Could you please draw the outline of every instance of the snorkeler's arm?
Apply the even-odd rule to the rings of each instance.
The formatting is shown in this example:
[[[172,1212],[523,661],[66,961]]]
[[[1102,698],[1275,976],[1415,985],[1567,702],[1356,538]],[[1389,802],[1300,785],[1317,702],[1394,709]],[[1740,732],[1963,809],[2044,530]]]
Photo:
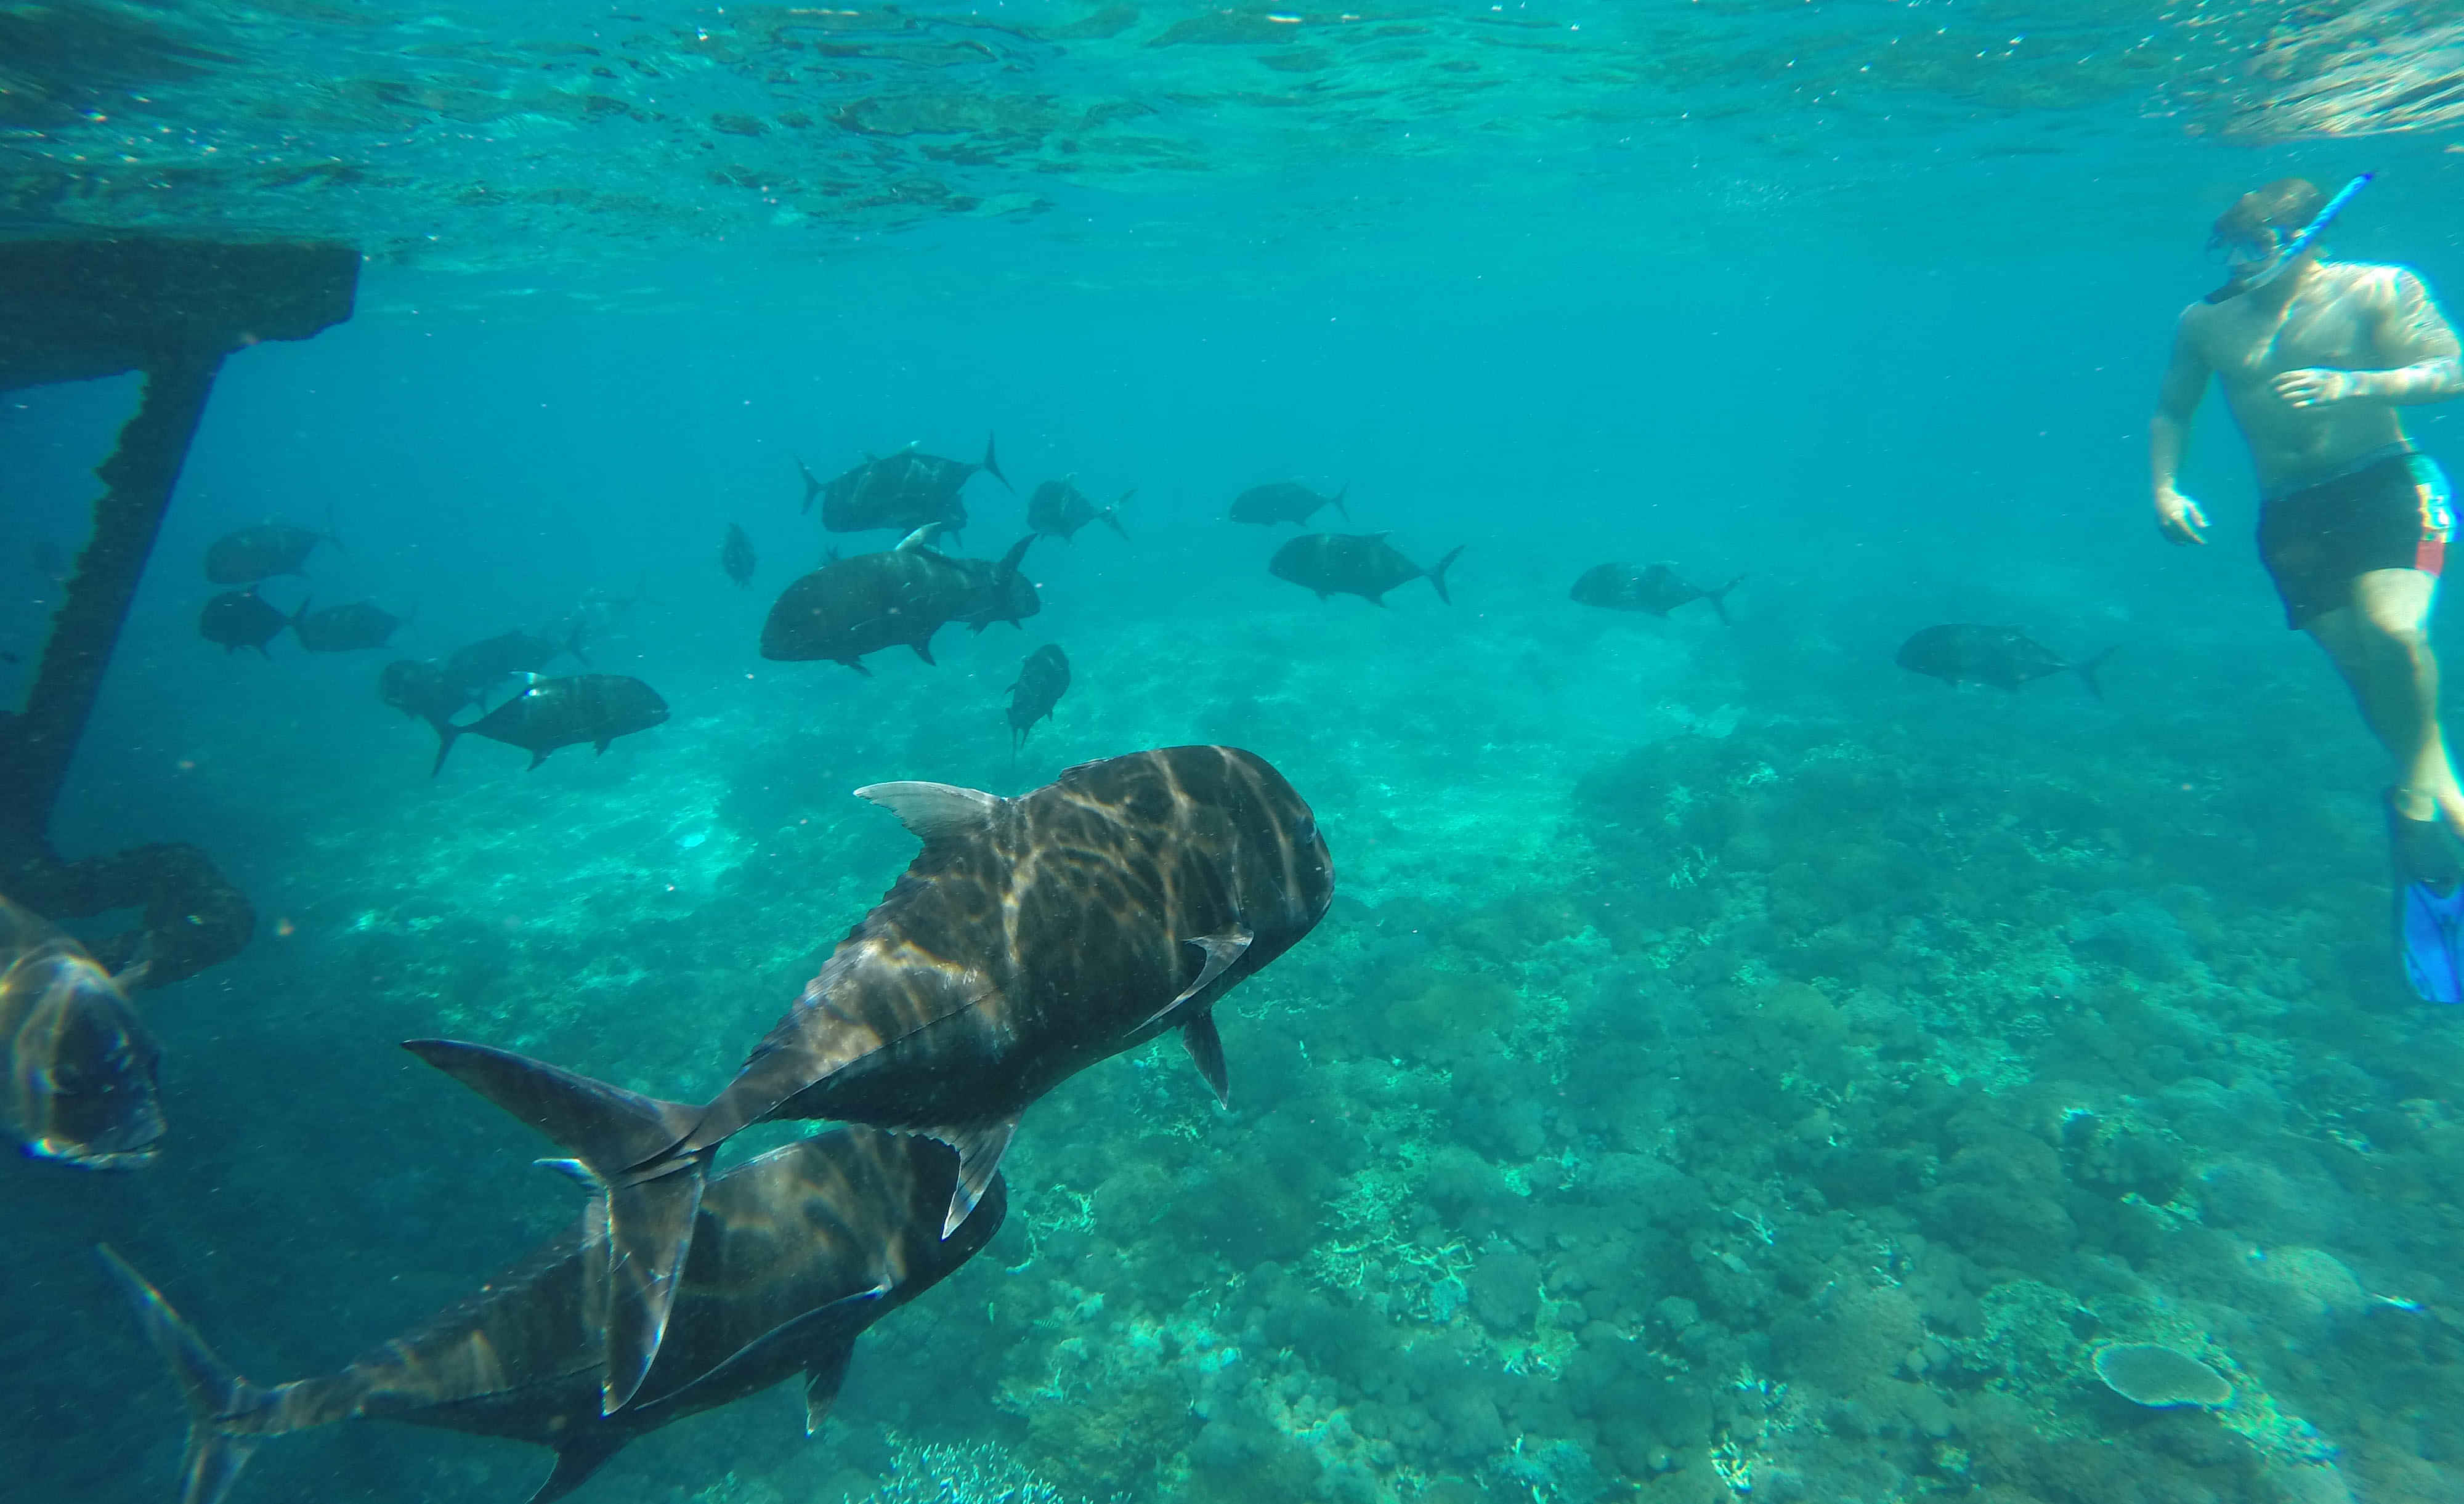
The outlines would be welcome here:
[[[2464,359],[2459,359],[2459,340],[2420,276],[2407,269],[2395,270],[2390,296],[2380,310],[2379,343],[2387,358],[2409,362],[2394,368],[2356,373],[2361,382],[2360,397],[2396,404],[2436,403],[2464,395]]]
[[[2315,368],[2284,372],[2273,383],[2277,394],[2292,406],[2307,408],[2358,400],[2398,405],[2430,403],[2464,396],[2464,365],[2457,338],[2419,275],[2404,268],[2391,268],[2385,282],[2373,279],[2369,311],[2373,349],[2378,359],[2395,363],[2387,368],[2356,370]]]
[[[2150,468],[2153,498],[2160,531],[2170,542],[2203,543],[2207,520],[2197,504],[2175,488],[2193,415],[2204,395],[2211,371],[2184,326],[2177,331],[2168,364],[2160,384],[2156,410],[2150,424]]]

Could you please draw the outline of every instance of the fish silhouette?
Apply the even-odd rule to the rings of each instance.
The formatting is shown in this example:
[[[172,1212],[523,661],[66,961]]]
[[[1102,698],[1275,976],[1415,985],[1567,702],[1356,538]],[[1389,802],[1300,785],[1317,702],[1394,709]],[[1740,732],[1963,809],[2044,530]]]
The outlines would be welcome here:
[[[1657,563],[1639,569],[1628,564],[1612,562],[1595,566],[1579,577],[1569,595],[1576,602],[1608,609],[1647,613],[1664,618],[1676,608],[1697,599],[1708,600],[1723,624],[1729,624],[1724,598],[1745,578],[1738,576],[1716,589],[1706,590],[1684,581],[1668,564]]]
[[[578,1225],[423,1327],[385,1343],[335,1373],[260,1388],[225,1364],[155,1288],[108,1248],[102,1253],[187,1397],[191,1428],[183,1466],[183,1504],[218,1504],[264,1440],[346,1420],[379,1419],[531,1442],[556,1450],[556,1466],[530,1504],[545,1504],[571,1492],[631,1440],[681,1418],[727,1405],[801,1373],[805,1381],[807,1432],[816,1432],[841,1389],[855,1341],[869,1326],[947,1276],[988,1242],[1005,1216],[1005,1189],[996,1184],[954,1235],[942,1237],[941,1219],[957,1157],[935,1142],[853,1127],[831,1130],[761,1155],[711,1181],[700,1198],[693,1249],[675,1277],[667,1338],[629,1408],[603,1414],[601,1365],[609,1300],[603,1192],[596,1188]],[[649,1120],[690,1123],[694,1109],[636,1096],[624,1107]]]
[[[829,532],[855,532],[884,529],[913,530],[938,523],[955,534],[965,527],[968,517],[959,492],[969,479],[979,470],[1009,486],[999,468],[992,439],[988,438],[983,461],[977,465],[930,455],[911,447],[884,457],[872,458],[824,484],[820,493],[823,526]]]
[[[1382,595],[1401,584],[1425,577],[1443,602],[1452,603],[1444,575],[1463,551],[1462,545],[1448,552],[1436,565],[1425,569],[1412,562],[1387,541],[1390,534],[1381,533],[1364,535],[1310,534],[1294,537],[1279,548],[1268,563],[1269,574],[1314,590],[1321,600],[1335,593],[1354,594],[1383,606]]]
[[[1898,666],[1953,684],[1981,683],[2014,691],[2031,682],[2061,672],[2076,672],[2093,698],[2102,699],[2097,674],[2115,649],[2109,647],[2082,662],[2072,663],[2015,628],[1952,622],[1922,629],[1907,639],[1897,654]]]
[[[1099,509],[1075,485],[1073,480],[1042,482],[1030,495],[1027,510],[1027,525],[1036,532],[1071,541],[1075,533],[1092,521],[1102,521],[1126,539],[1128,535],[1115,514],[1135,493],[1134,489],[1124,492],[1112,506]]]
[[[1061,647],[1046,643],[1026,658],[1016,681],[1008,689],[1011,698],[1006,714],[1013,732],[1013,752],[1021,749],[1037,722],[1052,715],[1054,708],[1070,685],[1071,675],[1069,665]]]
[[[1347,506],[1348,484],[1333,496],[1323,496],[1297,483],[1288,481],[1265,484],[1243,491],[1231,503],[1229,521],[1266,526],[1287,522],[1304,526],[1316,512],[1331,504],[1349,520]]]
[[[924,845],[891,892],[837,948],[797,1003],[694,1123],[676,1129],[626,1111],[622,1092],[504,1051],[449,1040],[411,1041],[409,1049],[555,1139],[608,1187],[609,1260],[623,1285],[608,1322],[605,1407],[626,1406],[658,1350],[673,1279],[692,1239],[697,1188],[715,1146],[754,1122],[818,1117],[928,1135],[957,1148],[960,1166],[943,1227],[958,1228],[1001,1161],[1025,1108],[1075,1072],[1175,1029],[1208,1085],[1228,1101],[1228,1080],[1212,1008],[1234,986],[1282,954],[1318,924],[1332,897],[1332,865],[1309,807],[1271,765],[1237,748],[1196,746],[1149,751],[1081,765],[1017,799],[931,782],[880,783],[856,792],[894,812]]]
[[[1032,585],[1019,572],[1032,533],[999,561],[958,558],[930,546],[940,526],[921,527],[891,551],[832,559],[790,584],[775,601],[761,630],[760,655],[774,661],[834,661],[869,675],[863,657],[903,643],[931,665],[933,636],[952,620],[966,620],[979,629],[995,620],[1014,620],[1041,609]]]
[[[277,575],[303,575],[305,561],[320,542],[340,542],[333,534],[284,523],[267,522],[226,534],[209,545],[204,561],[207,578],[215,584],[247,585]]]

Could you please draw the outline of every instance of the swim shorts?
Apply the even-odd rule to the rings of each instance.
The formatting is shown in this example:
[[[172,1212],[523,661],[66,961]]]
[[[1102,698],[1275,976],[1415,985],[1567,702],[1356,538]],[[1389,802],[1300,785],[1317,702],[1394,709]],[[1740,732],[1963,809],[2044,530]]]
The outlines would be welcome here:
[[[2365,572],[2388,569],[2414,569],[2437,577],[2453,526],[2451,490],[2438,466],[2424,454],[2403,449],[2366,462],[2345,474],[2263,501],[2256,534],[2260,554],[2285,607],[2288,626],[2299,631],[2319,615],[2351,605],[2353,581]]]

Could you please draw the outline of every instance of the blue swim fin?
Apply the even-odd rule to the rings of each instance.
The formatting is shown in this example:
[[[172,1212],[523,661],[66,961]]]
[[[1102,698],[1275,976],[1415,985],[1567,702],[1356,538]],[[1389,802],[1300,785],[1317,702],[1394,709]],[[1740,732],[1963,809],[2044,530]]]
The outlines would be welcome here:
[[[2408,979],[2417,995],[2429,1003],[2464,1004],[2464,865],[2438,821],[2409,819],[2389,807],[2389,835],[2397,885],[2397,929]]]

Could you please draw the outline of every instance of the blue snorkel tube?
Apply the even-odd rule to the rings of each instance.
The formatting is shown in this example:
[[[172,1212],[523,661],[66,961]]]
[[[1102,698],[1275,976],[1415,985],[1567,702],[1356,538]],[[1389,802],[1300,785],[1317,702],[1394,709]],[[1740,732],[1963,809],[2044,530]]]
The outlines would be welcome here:
[[[2292,237],[2263,268],[2246,275],[2238,274],[2224,287],[2207,295],[2205,302],[2215,305],[2266,286],[2278,278],[2301,254],[2307,251],[2360,190],[2375,178],[2375,173],[2365,172],[2351,179],[2304,227]]]

